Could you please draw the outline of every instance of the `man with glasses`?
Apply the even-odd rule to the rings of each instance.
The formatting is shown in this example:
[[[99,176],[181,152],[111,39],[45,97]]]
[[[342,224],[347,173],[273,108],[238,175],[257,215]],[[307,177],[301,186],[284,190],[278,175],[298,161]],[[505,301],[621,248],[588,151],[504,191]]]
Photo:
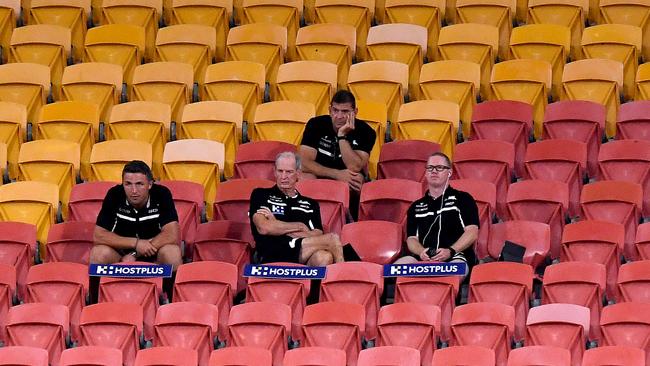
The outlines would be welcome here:
[[[407,215],[407,246],[411,255],[399,259],[396,263],[413,263],[419,261],[452,262],[465,262],[470,266],[475,263],[475,256],[473,246],[478,237],[479,219],[477,206],[471,195],[466,192],[459,191],[449,186],[449,181],[452,175],[451,161],[444,153],[436,152],[429,157],[426,167],[426,176],[428,189],[423,198],[416,201],[410,206]]]

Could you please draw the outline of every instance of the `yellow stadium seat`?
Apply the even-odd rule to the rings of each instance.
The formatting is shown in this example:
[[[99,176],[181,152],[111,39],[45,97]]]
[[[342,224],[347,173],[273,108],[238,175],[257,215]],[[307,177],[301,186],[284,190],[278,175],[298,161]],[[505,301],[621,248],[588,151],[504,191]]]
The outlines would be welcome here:
[[[585,100],[603,104],[606,108],[606,127],[605,132],[607,137],[614,137],[616,129],[616,119],[620,102],[620,92],[623,87],[623,64],[617,61],[606,59],[586,59],[565,64],[562,81],[563,85],[561,100]]]
[[[583,33],[582,40],[582,52],[586,58],[594,58],[609,59],[623,63],[624,67],[623,92],[624,99],[631,100],[634,98],[635,82],[635,76],[642,47],[642,33],[641,28],[634,26],[622,24],[603,24],[586,28]]]
[[[356,100],[356,104],[358,109],[357,118],[366,122],[376,133],[376,141],[369,155],[368,166],[369,177],[376,180],[377,174],[377,167],[380,151],[385,139],[385,137],[388,126],[387,118],[388,114],[386,104],[363,100]]]
[[[305,27],[299,29],[296,40],[297,60],[323,61],[336,64],[338,68],[337,72],[338,76],[338,88],[342,89],[346,88],[349,69],[355,57],[356,51],[356,31],[353,26],[343,24],[326,23],[322,24],[316,24]]]
[[[183,115],[178,130],[179,138],[186,139],[206,139],[219,142],[224,145],[225,155],[225,163],[223,164],[224,176],[228,178],[232,177],[234,173],[234,162],[238,146],[242,140],[242,121],[243,109],[241,105],[237,103],[222,101],[205,101],[186,105],[183,111]]]
[[[367,51],[370,60],[383,60],[400,62],[409,65],[409,94],[414,100],[418,95],[418,82],[420,70],[424,61],[424,57],[427,52],[427,29],[421,26],[409,24],[385,24],[376,26],[370,28],[367,40]]]
[[[91,153],[90,161],[92,174],[89,179],[91,181],[103,181],[122,182],[122,171],[125,164],[133,160],[141,160],[151,167],[152,163],[152,149],[151,144],[143,141],[131,140],[112,140],[94,144]]]
[[[0,176],[2,176],[2,179],[0,179],[0,184],[2,184],[6,181],[7,183],[9,180],[8,170],[7,145],[5,144],[0,142]]]
[[[571,32],[571,59],[576,60],[581,58],[581,48],[580,43],[585,24],[585,20],[589,11],[589,0],[528,0],[528,13],[527,24],[553,24],[565,26],[569,28]]]
[[[464,136],[469,136],[471,129],[472,111],[477,102],[477,98],[480,87],[481,74],[479,65],[473,62],[457,60],[447,60],[428,63],[424,65],[421,70],[419,82],[420,92],[420,100],[440,100],[452,102],[458,104],[460,111],[460,120],[462,123],[462,131]]]
[[[493,26],[481,24],[457,24],[451,26],[443,27],[440,32],[438,47],[441,59],[444,60],[458,60],[474,62],[480,65],[481,81],[480,94],[487,98],[490,92],[489,82],[492,68],[496,60],[499,42],[499,33],[497,28]]]
[[[123,24],[112,24],[92,28],[88,30],[85,41],[84,62],[100,62],[116,64],[122,67],[123,75],[123,79],[127,84],[131,82],[133,71],[137,65],[141,65],[143,55],[145,48],[145,33],[144,28],[136,26]]]
[[[2,0],[0,3],[0,45],[2,53],[1,58],[2,63],[6,63],[8,59],[11,36],[16,25],[17,21],[21,14],[21,0]]]
[[[13,221],[26,223],[35,225],[37,228],[37,239],[40,244],[40,248],[41,260],[45,259],[45,245],[49,228],[57,222],[57,217],[59,206],[59,196],[57,184],[35,181],[25,181],[7,184],[0,186],[0,221]]]
[[[287,56],[292,59],[295,51],[295,43],[296,37],[303,11],[303,0],[286,0],[282,1],[270,0],[242,0],[242,15],[241,24],[264,23],[276,24],[287,29]]]
[[[512,100],[527,103],[533,106],[534,136],[541,139],[543,117],[552,83],[552,73],[551,64],[542,60],[521,59],[506,61],[494,65],[491,76],[492,100]]]
[[[202,139],[187,139],[168,142],[165,146],[163,158],[163,169],[162,180],[181,180],[194,182],[202,185],[204,189],[204,199],[206,203],[206,208],[211,211],[219,184],[225,156],[223,144],[215,141]],[[208,211],[208,218],[213,217]]]
[[[356,30],[356,55],[359,60],[366,60],[366,38],[374,16],[375,4],[375,0],[361,0],[353,2],[346,0],[315,0],[315,23],[329,23],[346,24],[354,26]]]
[[[128,24],[143,27],[145,31],[145,44],[144,57],[147,63],[153,61],[155,43],[155,39],[159,24],[159,20],[162,16],[162,0],[139,0],[135,2],[131,0],[101,0],[101,15],[100,24],[106,25],[109,24]]]
[[[148,101],[136,101],[117,105],[113,107],[106,131],[107,139],[113,140],[118,139],[129,139],[142,141],[151,144],[152,152],[153,165],[151,166],[155,176],[159,177],[162,171],[161,167],[164,145],[169,139],[169,135],[171,119],[171,109],[169,105],[164,103]]]
[[[13,33],[11,39],[9,62],[14,63],[35,63],[44,65],[49,67],[51,75],[52,89],[54,98],[58,99],[60,92],[62,74],[64,69],[71,54],[71,34],[70,29],[59,26],[42,24],[44,25],[33,25],[16,28]]]
[[[0,114],[0,143],[6,145],[6,156],[8,163],[8,176],[12,179],[17,179],[18,175],[18,158],[20,146],[25,139],[26,135],[27,117],[27,112],[25,106],[21,104],[9,102],[0,102],[0,110],[2,110],[2,114]]]
[[[625,24],[635,26],[642,29],[643,36],[642,55],[645,60],[650,60],[650,21],[650,3],[643,0],[600,0],[600,18],[603,23],[612,24]]]
[[[181,116],[183,107],[187,104],[191,102],[193,90],[193,72],[191,64],[176,62],[155,62],[137,66],[134,71],[132,84],[131,101],[148,101],[165,103],[170,106],[172,114],[172,121],[179,121]]]
[[[279,141],[284,142],[298,146],[301,142],[303,131],[308,120],[315,116],[315,109],[312,103],[289,101],[276,101],[258,105],[256,110],[255,117],[249,128],[252,141]]]
[[[207,66],[211,64],[215,56],[216,42],[215,33],[213,28],[204,25],[186,24],[180,24],[163,28],[159,30],[156,38],[156,46],[155,61],[165,61],[182,62],[187,63],[193,66],[194,76],[194,80],[200,83],[204,81],[203,80]]]
[[[569,54],[571,37],[570,31],[567,27],[553,24],[532,24],[518,27],[512,30],[510,41],[510,50],[514,59],[530,59],[543,60],[549,62],[552,66],[552,88],[551,92],[555,100],[559,99],[561,88],[562,71]]]
[[[297,61],[281,65],[278,72],[277,87],[273,100],[285,100],[307,102],[312,103],[315,107],[317,115],[328,114],[330,101],[337,88],[337,68],[335,64],[319,61]]]
[[[508,45],[513,22],[518,4],[518,0],[456,0],[456,23],[473,23],[491,25],[496,27],[499,31],[499,44],[498,55],[501,60],[508,60]]]
[[[255,23],[240,26],[230,29],[227,40],[226,61],[248,61],[262,63],[265,67],[265,72],[266,81],[274,83],[277,76],[277,70],[280,64],[284,63],[285,56],[287,48],[287,33],[286,28],[277,25],[264,23]]]
[[[452,102],[436,100],[425,100],[421,101],[416,101],[404,104],[400,109],[399,117],[396,124],[396,129],[395,140],[423,140],[433,142],[439,144],[441,151],[451,158],[453,157],[453,153],[457,138],[457,133],[459,126],[459,109],[458,104]]]
[[[384,23],[400,23],[413,24],[425,27],[427,30],[428,47],[426,56],[430,62],[437,58],[437,48],[438,38],[442,22],[445,17],[446,7],[444,0],[385,0],[385,12]]]
[[[635,100],[650,100],[650,63],[646,63],[639,65],[636,75],[636,83]]]
[[[0,101],[19,103],[25,106],[27,110],[27,117],[28,121],[35,121],[42,106],[46,104],[47,99],[50,94],[50,71],[48,67],[43,65],[30,63],[13,63],[11,64],[0,65]]]
[[[33,127],[35,139],[49,139],[62,140],[77,143],[80,149],[81,173],[82,178],[87,179],[90,175],[90,155],[93,144],[98,140],[99,130],[99,112],[97,106],[86,102],[76,101],[64,101],[45,105],[41,110],[40,117]]]
[[[249,121],[253,120],[256,107],[263,102],[265,91],[265,70],[264,65],[256,62],[242,61],[228,61],[210,65],[206,71],[205,82],[202,89],[202,100],[215,100],[235,102],[242,105],[244,110],[244,120]]]
[[[408,89],[408,65],[392,61],[368,61],[352,65],[348,78],[348,88],[354,95],[356,99],[360,99],[382,103],[386,104],[388,108],[388,115],[391,122],[396,121],[399,108],[404,101],[404,97]]]
[[[88,16],[91,16],[91,0],[31,0],[30,17],[30,24],[48,24],[62,26],[71,29],[71,39],[74,61],[81,62],[83,55],[83,45],[87,27]]]
[[[62,92],[61,99],[64,100],[85,102],[95,104],[99,109],[101,121],[107,121],[112,106],[119,103],[122,91],[123,77],[121,67],[114,64],[95,62],[90,62],[67,66],[64,70],[62,78]]]
[[[56,184],[58,188],[59,196],[58,200],[62,203],[63,217],[67,219],[67,209],[70,192],[79,175],[80,157],[79,144],[73,142],[60,140],[38,140],[25,143],[21,145],[18,166],[19,164],[19,180],[24,181],[36,181]]]
[[[172,0],[171,19],[171,24],[194,24],[210,26],[216,30],[215,51],[216,61],[225,61],[225,49],[226,39],[230,26],[230,21],[233,16],[233,0]]]

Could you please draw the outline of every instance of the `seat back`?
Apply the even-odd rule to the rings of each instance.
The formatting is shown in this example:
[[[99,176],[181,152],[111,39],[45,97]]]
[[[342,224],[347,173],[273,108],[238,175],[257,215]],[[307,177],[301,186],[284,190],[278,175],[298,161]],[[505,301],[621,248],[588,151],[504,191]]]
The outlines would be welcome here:
[[[560,366],[571,366],[571,355],[569,351],[563,348],[551,346],[527,346],[525,347],[513,349],[509,354],[507,366],[527,366],[533,364],[542,366],[551,366],[555,365]]]
[[[0,349],[0,365],[23,366],[46,366],[49,364],[48,359],[48,351],[42,348],[25,346],[10,346],[8,347],[4,347]]]
[[[80,221],[94,223],[100,210],[104,198],[109,189],[116,185],[117,182],[99,181],[83,183],[74,185],[70,192],[68,215],[68,221]]]
[[[274,182],[266,179],[232,179],[222,183],[215,199],[214,210],[215,219],[229,220],[243,222],[250,222],[247,212],[249,205],[250,195],[254,188],[268,188],[273,186]]]
[[[650,107],[650,102],[642,100],[636,100],[638,101],[622,104],[617,117],[616,125],[617,129],[616,136],[617,139],[629,139],[650,140],[645,127],[648,122],[646,115],[647,112]]]
[[[185,105],[191,102],[192,97],[194,74],[192,69],[192,65],[184,62],[168,61],[160,61],[136,66],[134,70],[129,99],[132,101],[148,101],[164,103],[170,106],[171,110],[171,119],[174,121],[179,121],[182,115],[182,111]]]
[[[410,204],[421,197],[422,193],[422,184],[417,182],[401,179],[393,178],[378,180],[364,184],[361,192],[359,208],[359,220],[382,220],[394,222],[400,224],[405,230],[406,218],[406,213]]]
[[[121,182],[123,166],[128,162],[134,160],[140,160],[145,162],[148,166],[152,167],[152,145],[148,142],[136,140],[118,139],[97,143],[93,145],[90,158],[91,174],[89,181],[93,182],[100,181]]]
[[[479,217],[479,231],[477,240],[473,248],[476,256],[479,260],[488,257],[488,240],[490,228],[496,217],[496,186],[492,183],[471,179],[456,179],[449,182],[450,186],[458,190],[468,192],[475,201],[477,205]]]
[[[548,224],[538,222],[522,220],[513,220],[495,224],[491,226],[490,238],[488,245],[488,252],[491,258],[497,259],[500,257],[503,247],[506,241],[510,241],[526,248],[523,258],[523,263],[530,265],[535,269],[543,263],[549,254],[550,248],[550,228]]]
[[[144,349],[137,352],[134,366],[154,366],[167,363],[171,363],[180,366],[190,366],[197,365],[198,361],[198,356],[196,350],[179,347],[158,347]]]
[[[60,366],[122,366],[122,353],[120,349],[101,346],[82,346],[64,350],[61,355]]]
[[[377,179],[394,178],[407,179],[419,182],[425,183],[425,167],[429,156],[434,153],[440,151],[440,146],[433,142],[421,140],[401,140],[384,144],[381,149],[377,170]]]
[[[30,267],[34,262],[34,255],[37,249],[37,227],[32,224],[17,222],[0,222],[0,238],[0,263],[15,268],[16,276],[18,298],[24,298],[26,293],[26,278]]]
[[[62,100],[83,102],[95,104],[99,113],[100,120],[104,122],[108,120],[112,106],[119,103],[122,90],[123,77],[122,68],[118,65],[110,63],[98,62],[87,62],[68,66],[63,71],[61,86],[62,90],[61,95]],[[98,133],[97,129],[94,133]]]
[[[265,76],[267,82],[274,83],[277,79],[278,66],[284,62],[288,42],[287,29],[278,25],[267,23],[252,23],[238,26],[230,29],[226,43],[226,61],[246,61],[257,62],[263,64],[265,68]]]
[[[6,165],[3,174],[12,179],[17,179],[18,175],[18,170],[17,163],[20,146],[25,139],[27,122],[27,114],[25,106],[21,104],[10,102],[4,102],[0,101],[0,106],[5,112],[0,120],[0,143],[6,144],[6,157],[5,161]]]
[[[343,182],[336,181],[325,179],[308,179],[299,181],[296,187],[301,194],[316,200],[319,204],[321,218],[323,222],[323,226],[324,232],[332,232],[340,234],[347,220],[349,209],[349,186]]]
[[[118,65],[122,67],[123,79],[128,85],[132,80],[133,72],[136,66],[141,64],[144,56],[145,48],[145,29],[140,26],[128,24],[108,24],[103,25],[89,29],[86,35],[84,46],[84,62],[104,62]]]
[[[647,283],[650,279],[650,273],[648,270],[647,266],[649,262],[646,260],[639,260],[641,261],[629,262],[619,268],[619,272],[617,278],[617,285],[621,296],[621,300],[627,302],[650,302],[650,294],[647,290]]]
[[[343,350],[323,347],[301,347],[299,348],[293,349],[286,352],[283,362],[284,366],[305,366],[309,365],[328,366],[344,366],[346,361],[346,355]]]
[[[356,54],[358,59],[366,59],[366,42],[367,36],[375,10],[375,0],[366,0],[351,4],[351,3],[340,0],[317,0],[314,5],[315,9],[315,14],[314,23],[333,23],[346,24],[354,26],[356,30]]]
[[[236,346],[219,349],[212,352],[209,361],[209,366],[226,366],[234,364],[244,366],[272,366],[272,355],[270,350],[257,347]]]
[[[46,104],[47,98],[51,91],[51,80],[49,67],[41,64],[33,63],[21,62],[17,63],[5,64],[0,67],[0,101],[17,103],[25,106],[28,121],[37,121],[41,106]]]
[[[402,228],[399,224],[387,221],[377,220],[366,220],[347,224],[342,227],[341,236],[341,242],[346,243],[350,243],[363,261],[381,264],[390,264],[397,259],[402,249],[403,235]]]
[[[624,363],[625,365],[636,366],[640,366],[645,365],[645,355],[643,350],[635,347],[621,346],[605,346],[587,350],[583,355],[582,365],[587,366],[599,366],[609,364]]]
[[[480,366],[490,366],[495,365],[495,354],[493,349],[478,346],[453,346],[438,350],[434,354],[432,362],[433,366],[455,365]]]
[[[337,88],[337,65],[323,61],[307,61],[296,61],[280,65],[278,72],[277,82],[275,94],[272,100],[286,100],[313,103],[316,111],[316,115],[328,114],[330,102]]]
[[[89,263],[89,257],[91,249],[94,244],[93,234],[95,227],[95,222],[69,221],[50,226],[46,247],[47,252],[46,257],[48,262],[68,262],[84,264],[85,265]]]
[[[141,1],[136,4],[123,0],[109,0],[107,1],[102,1],[101,6],[97,8],[101,12],[99,21],[94,24],[127,24],[142,27],[145,32],[145,38],[144,57],[147,62],[153,61],[155,36],[158,30],[158,25],[162,16],[163,8],[163,0],[147,0]]]
[[[647,364],[648,360],[648,333],[650,330],[650,319],[647,312],[650,304],[645,303],[627,302],[623,302],[613,305],[604,307],[601,316],[601,327],[603,335],[603,346],[629,346],[641,349],[646,351],[645,363]]]
[[[637,250],[639,259],[650,259],[649,251],[649,247],[646,245],[650,243],[650,225],[642,224],[638,226],[634,243],[636,251]]]
[[[220,38],[212,25],[195,24],[178,24],[162,28],[157,32],[155,44],[156,49],[155,53],[154,60],[159,61],[170,61],[190,64],[193,68],[193,80],[202,83],[204,79],[206,67],[213,62],[217,48],[217,39],[221,38],[219,44],[220,60],[223,60],[225,40],[222,33]]]
[[[376,366],[390,364],[409,366],[416,366],[420,365],[420,352],[414,348],[398,346],[381,346],[363,350],[359,353],[358,366]]]
[[[422,100],[404,104],[400,107],[398,119],[391,134],[398,140],[423,140],[433,142],[440,145],[440,150],[452,159],[459,129],[459,109],[458,105],[452,102],[437,100]]]
[[[175,207],[179,218],[181,240],[185,243],[185,250],[184,255],[187,259],[192,257],[196,233],[198,227],[206,216],[206,205],[204,199],[204,189],[200,184],[187,181],[177,180],[178,181],[171,180],[169,181],[161,181],[160,184],[168,188],[172,194]]]
[[[314,105],[306,102],[284,101],[276,101],[258,105],[255,112],[255,117],[251,125],[251,141],[280,141],[295,145],[299,145],[301,141],[303,132],[307,122],[311,118],[315,116],[315,112]]]

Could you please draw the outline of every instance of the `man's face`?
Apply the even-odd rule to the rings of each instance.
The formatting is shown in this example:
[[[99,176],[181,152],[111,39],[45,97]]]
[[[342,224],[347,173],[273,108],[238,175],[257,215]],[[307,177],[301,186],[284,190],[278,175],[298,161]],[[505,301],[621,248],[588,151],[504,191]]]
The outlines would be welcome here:
[[[146,175],[141,173],[125,173],[123,176],[123,180],[122,184],[126,194],[127,199],[130,205],[137,208],[143,207],[146,203],[149,197],[149,191],[153,184],[148,180]]]
[[[437,187],[442,187],[447,183],[451,176],[451,169],[444,158],[440,156],[433,156],[428,159],[425,172],[428,184]]]
[[[283,157],[276,162],[275,171],[276,183],[279,188],[283,190],[293,190],[298,180],[299,172],[296,168],[296,163],[294,158],[290,157]]]
[[[347,121],[349,117],[348,116],[352,114],[356,114],[356,110],[351,103],[332,103],[329,108],[329,112],[335,129],[337,130],[344,125]]]

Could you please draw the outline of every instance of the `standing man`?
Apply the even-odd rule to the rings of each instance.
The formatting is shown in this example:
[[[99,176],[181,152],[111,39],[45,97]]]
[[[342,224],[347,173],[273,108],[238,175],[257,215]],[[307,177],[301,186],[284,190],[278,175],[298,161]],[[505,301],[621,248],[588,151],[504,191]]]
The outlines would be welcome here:
[[[473,247],[478,237],[479,222],[478,209],[476,203],[470,194],[454,189],[448,185],[452,174],[451,162],[445,154],[438,152],[429,157],[426,167],[426,177],[428,185],[428,189],[424,197],[411,204],[407,213],[407,247],[412,256],[401,257],[396,263],[413,263],[419,261],[454,262],[464,262],[471,267],[476,261]]]
[[[275,169],[276,185],[270,188],[256,188],[251,195],[249,213],[252,231],[256,244],[256,248],[263,262],[292,262],[306,264],[310,266],[325,266],[332,263],[343,261],[343,250],[337,234],[323,234],[319,206],[317,201],[301,195],[295,187],[300,175],[301,161],[297,155],[291,152],[283,152],[278,155],[275,162]]]

